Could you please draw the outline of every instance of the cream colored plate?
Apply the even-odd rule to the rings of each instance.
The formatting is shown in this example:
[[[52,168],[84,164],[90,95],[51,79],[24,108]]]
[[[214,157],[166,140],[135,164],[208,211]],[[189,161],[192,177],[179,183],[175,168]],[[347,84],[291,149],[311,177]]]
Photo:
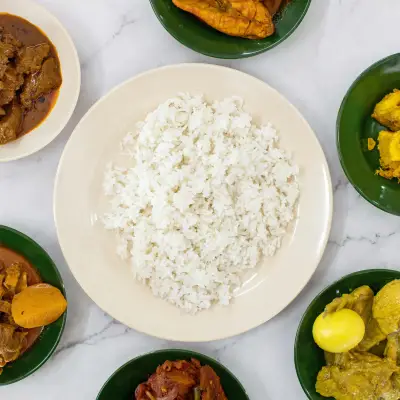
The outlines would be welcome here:
[[[249,330],[271,319],[289,304],[299,293],[310,279],[321,258],[329,235],[332,211],[332,189],[328,167],[322,150],[311,128],[295,108],[276,91],[263,82],[236,70],[211,65],[185,64],[157,69],[138,76],[126,82],[112,91],[92,108],[81,121],[67,144],[58,169],[54,197],[56,226],[62,250],[72,272],[85,291],[102,309],[121,322],[140,331],[157,337],[180,341],[205,341],[229,337]],[[98,219],[107,206],[102,191],[103,172],[107,163],[118,158],[119,144],[125,133],[161,103],[180,92],[204,93],[209,101],[237,94],[245,99],[245,108],[255,116],[258,123],[272,122],[280,132],[282,145],[293,152],[296,163],[300,166],[301,197],[298,208],[298,217],[276,257],[266,259],[256,272],[249,276],[230,307],[216,306],[195,316],[187,315],[177,308],[153,296],[148,288],[133,280],[128,263],[121,261],[115,253],[115,235],[104,230]]]
[[[35,129],[28,134],[15,141],[5,145],[0,146],[0,162],[10,161],[22,158],[31,154],[41,149],[51,142],[62,130],[69,120],[75,108],[79,96],[81,80],[81,76],[79,60],[75,47],[68,33],[58,20],[44,8],[33,1],[27,0],[0,0],[0,12],[12,14],[24,18],[41,29],[48,37],[57,49],[60,61],[63,77],[63,81],[57,101],[52,111],[42,123]]]

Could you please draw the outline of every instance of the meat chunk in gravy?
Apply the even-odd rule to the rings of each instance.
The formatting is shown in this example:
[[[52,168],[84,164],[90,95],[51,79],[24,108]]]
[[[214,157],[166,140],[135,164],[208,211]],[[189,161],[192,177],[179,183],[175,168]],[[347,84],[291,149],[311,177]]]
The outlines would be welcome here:
[[[22,75],[18,73],[15,67],[9,65],[6,69],[2,79],[0,81],[0,106],[6,105],[12,102],[15,96],[15,92],[20,89],[24,81]]]
[[[49,55],[50,51],[50,47],[47,43],[43,43],[33,46],[25,47],[19,50],[16,62],[17,72],[21,74],[29,74],[34,73],[39,71],[42,65],[44,59]]]
[[[1,119],[0,124],[0,145],[16,139],[22,120],[22,108],[17,103],[13,103],[9,108],[5,116]]]
[[[35,100],[50,92],[61,85],[62,79],[60,70],[55,58],[49,58],[44,63],[40,71],[36,73],[29,75],[25,82],[20,98],[22,106],[26,108],[30,108]]]

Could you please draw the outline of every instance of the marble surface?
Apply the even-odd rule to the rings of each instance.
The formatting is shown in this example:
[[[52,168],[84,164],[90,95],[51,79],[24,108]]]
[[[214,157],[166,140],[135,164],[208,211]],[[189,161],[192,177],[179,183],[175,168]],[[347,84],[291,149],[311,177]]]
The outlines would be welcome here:
[[[137,355],[160,348],[179,347],[194,349],[219,359],[235,373],[247,389],[252,400],[306,399],[297,381],[293,361],[293,342],[298,323],[309,302],[324,287],[343,275],[357,270],[378,267],[399,268],[398,243],[400,236],[400,219],[380,211],[362,199],[348,183],[340,167],[335,144],[335,125],[338,108],[346,91],[357,75],[375,61],[398,51],[398,16],[400,12],[400,1],[393,0],[314,0],[304,21],[291,37],[275,49],[257,57],[238,61],[213,60],[183,47],[166,32],[155,17],[147,0],[38,0],[59,18],[72,35],[80,56],[83,76],[81,96],[73,118],[59,137],[42,151],[22,160],[0,165],[0,223],[21,230],[39,242],[50,254],[58,265],[66,284],[70,304],[67,327],[61,343],[52,359],[36,373],[23,381],[0,389],[0,397],[9,400],[31,399],[50,400],[57,399],[91,400],[111,373],[122,364]],[[123,326],[106,315],[86,296],[72,276],[63,258],[57,241],[52,212],[52,195],[55,172],[64,146],[74,127],[92,104],[114,86],[134,75],[152,68],[180,62],[198,62],[215,63],[233,67],[263,79],[282,93],[302,112],[317,134],[327,155],[333,179],[335,207],[331,237],[321,264],[311,281],[296,300],[276,318],[247,334],[227,340],[205,344],[178,344],[147,337]]]

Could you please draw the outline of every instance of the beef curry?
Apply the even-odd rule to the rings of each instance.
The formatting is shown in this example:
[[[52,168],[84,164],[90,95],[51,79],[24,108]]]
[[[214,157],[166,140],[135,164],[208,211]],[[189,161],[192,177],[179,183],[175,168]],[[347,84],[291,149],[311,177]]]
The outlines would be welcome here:
[[[58,95],[58,90],[62,83],[61,68],[56,48],[41,30],[23,18],[3,13],[0,17],[0,145],[13,141],[37,127],[47,116],[56,102]]]
[[[63,314],[66,308],[66,300],[60,291],[50,285],[42,283],[42,279],[34,267],[21,255],[7,248],[0,246],[0,375],[5,365],[17,359],[34,344],[40,335],[44,326],[55,321]]]

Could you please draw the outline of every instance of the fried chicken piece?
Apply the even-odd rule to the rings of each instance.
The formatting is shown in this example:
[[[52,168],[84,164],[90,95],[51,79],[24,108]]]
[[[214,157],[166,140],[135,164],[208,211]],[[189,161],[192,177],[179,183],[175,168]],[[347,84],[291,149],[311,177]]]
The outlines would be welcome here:
[[[210,26],[219,31],[229,35],[253,39],[262,39],[272,35],[275,30],[271,15],[266,6],[259,0],[172,0],[177,7],[194,15]]]
[[[385,126],[394,131],[400,130],[400,90],[394,89],[392,93],[387,94],[375,107],[372,117],[376,119],[380,123]]]
[[[384,359],[369,353],[350,352],[340,365],[334,365],[323,367],[317,376],[316,391],[324,397],[332,397],[338,400],[357,400],[390,399],[398,399],[398,397],[390,397],[392,394],[397,395],[397,388],[394,386],[393,379],[400,369],[392,359]]]

